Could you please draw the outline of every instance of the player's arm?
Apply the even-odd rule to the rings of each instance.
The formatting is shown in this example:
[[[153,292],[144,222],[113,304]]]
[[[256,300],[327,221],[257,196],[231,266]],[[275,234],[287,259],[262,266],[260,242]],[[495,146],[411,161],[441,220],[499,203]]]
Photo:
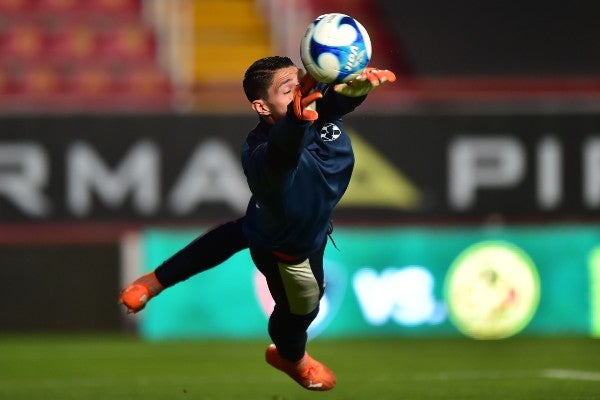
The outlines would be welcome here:
[[[297,165],[302,148],[304,147],[305,137],[311,124],[318,118],[318,113],[316,109],[316,101],[323,96],[320,90],[316,90],[317,81],[313,77],[308,74],[304,74],[295,88],[292,102],[289,105],[287,114],[285,118],[274,125],[269,136],[268,147],[266,151],[266,157],[267,161],[272,168],[278,170],[288,170],[293,168]]]
[[[366,95],[354,97],[350,97],[337,93],[334,89],[334,85],[324,84],[324,88],[322,89],[323,95],[323,99],[320,100],[318,104],[319,113],[328,119],[332,118],[341,117],[351,112],[355,109],[366,99]]]
[[[353,80],[346,83],[337,84],[333,87],[335,92],[348,97],[360,97],[365,96],[385,82],[394,82],[396,78],[395,74],[391,71],[372,67],[368,67],[359,75]]]
[[[327,85],[323,90],[323,99],[319,101],[319,111],[322,115],[333,116],[342,116],[351,112],[359,106],[366,98],[371,91],[385,82],[393,82],[396,78],[393,72],[386,70],[382,70],[375,68],[367,68],[358,76],[353,80],[343,84]]]
[[[301,70],[298,73],[302,75],[294,91],[294,95],[293,100],[290,106],[296,118],[301,121],[315,121],[318,117],[318,113],[316,109],[316,101],[324,96],[322,93],[317,87],[318,83],[317,80],[308,73]]]

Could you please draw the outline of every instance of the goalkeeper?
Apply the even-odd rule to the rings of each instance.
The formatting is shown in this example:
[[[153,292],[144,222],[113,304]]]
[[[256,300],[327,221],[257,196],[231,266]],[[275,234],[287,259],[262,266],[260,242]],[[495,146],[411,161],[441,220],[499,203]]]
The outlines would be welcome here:
[[[119,300],[132,312],[140,311],[150,299],[166,288],[219,264],[241,249],[249,247],[251,256],[257,268],[266,278],[275,306],[268,323],[268,330],[273,343],[266,350],[266,362],[287,374],[305,388],[311,390],[330,390],[337,384],[334,374],[323,364],[310,357],[306,351],[307,329],[319,312],[319,302],[324,292],[323,256],[329,230],[332,211],[343,195],[349,183],[354,163],[351,141],[345,132],[342,118],[361,104],[371,90],[386,81],[394,81],[396,76],[391,71],[368,68],[358,77],[349,83],[330,85],[319,84],[309,75],[298,69],[288,57],[273,56],[257,60],[247,69],[242,86],[252,108],[259,118],[258,124],[248,135],[242,149],[242,164],[252,195],[245,215],[240,219],[223,224],[202,235],[167,260],[154,271],[141,277],[124,289]]]

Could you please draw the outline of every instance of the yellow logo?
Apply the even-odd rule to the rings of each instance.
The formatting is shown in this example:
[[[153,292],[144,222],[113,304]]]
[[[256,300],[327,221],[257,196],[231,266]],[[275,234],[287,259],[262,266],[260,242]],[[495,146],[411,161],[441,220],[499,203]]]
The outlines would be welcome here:
[[[339,207],[368,207],[389,208],[407,210],[415,210],[419,207],[421,200],[421,194],[417,187],[399,170],[380,153],[354,131],[347,129],[352,141],[356,160],[352,178],[345,194],[340,203]]]

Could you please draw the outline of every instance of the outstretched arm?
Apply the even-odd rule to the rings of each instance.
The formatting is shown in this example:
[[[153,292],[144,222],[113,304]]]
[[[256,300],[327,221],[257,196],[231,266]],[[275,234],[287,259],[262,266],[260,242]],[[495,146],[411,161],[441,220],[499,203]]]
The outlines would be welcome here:
[[[368,67],[355,79],[347,83],[338,84],[334,86],[335,92],[348,97],[360,97],[366,95],[386,81],[393,82],[396,80],[396,76],[392,71],[380,69],[372,67]]]
[[[317,82],[312,76],[307,73],[300,80],[299,84],[295,87],[292,101],[289,105],[287,114],[285,118],[273,127],[269,136],[269,142],[267,150],[266,158],[269,164],[273,169],[280,170],[288,170],[294,168],[298,161],[303,144],[305,134],[309,125],[318,118],[318,113],[315,108],[315,102],[319,99],[323,97],[321,91],[315,89]]]
[[[344,83],[326,86],[323,92],[323,98],[319,103],[319,112],[325,115],[342,116],[351,112],[359,106],[366,98],[371,91],[385,82],[394,82],[396,78],[393,72],[386,70],[382,70],[375,68],[366,68],[358,77],[351,81]]]

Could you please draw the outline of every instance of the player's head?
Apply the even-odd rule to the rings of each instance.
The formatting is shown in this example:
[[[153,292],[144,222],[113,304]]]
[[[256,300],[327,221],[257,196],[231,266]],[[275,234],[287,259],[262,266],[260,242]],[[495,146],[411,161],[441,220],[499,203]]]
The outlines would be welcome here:
[[[243,84],[244,91],[253,109],[257,112],[260,117],[265,119],[269,122],[273,123],[282,118],[286,114],[288,105],[292,101],[294,89],[298,82],[298,69],[290,58],[279,56],[272,56],[259,59],[252,64],[247,70],[244,77]]]

